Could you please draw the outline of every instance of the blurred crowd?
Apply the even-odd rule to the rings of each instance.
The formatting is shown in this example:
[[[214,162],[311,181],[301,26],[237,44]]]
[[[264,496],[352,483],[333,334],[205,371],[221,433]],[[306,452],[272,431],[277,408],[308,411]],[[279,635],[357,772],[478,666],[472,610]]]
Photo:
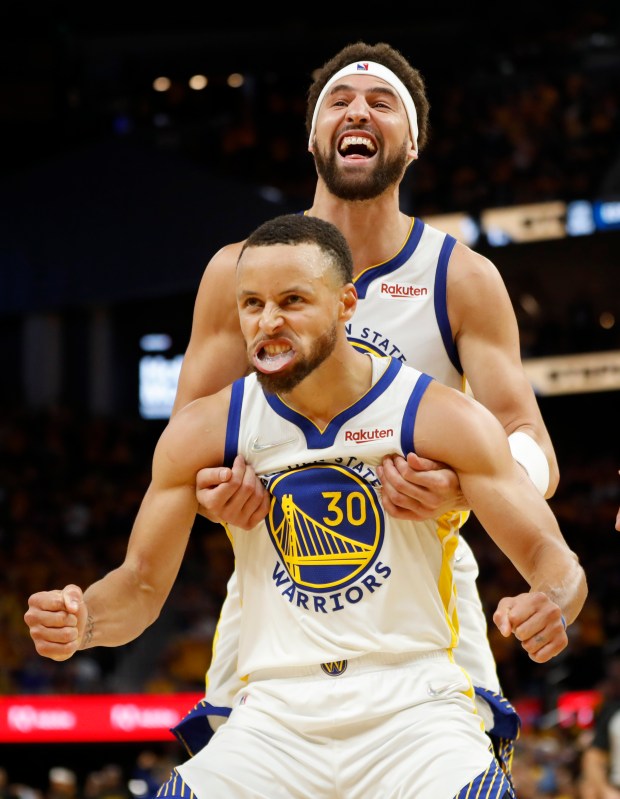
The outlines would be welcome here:
[[[415,16],[387,40],[402,51],[425,77],[431,106],[429,143],[403,185],[403,206],[421,216],[560,199],[588,199],[620,193],[620,33],[617,10],[600,2],[599,8],[583,5],[553,16],[553,25],[527,27],[527,41],[521,40],[508,27],[497,36],[486,36],[482,48],[475,38],[468,47],[466,33],[455,52],[446,53],[439,33],[437,47],[419,47]],[[305,126],[306,96],[313,68],[320,67],[324,46],[316,34],[316,54],[308,64],[307,44],[292,58],[283,57],[276,68],[262,68],[259,58],[232,88],[210,52],[195,61],[208,72],[208,83],[201,91],[189,88],[190,69],[170,70],[168,90],[156,92],[139,59],[114,53],[106,76],[90,51],[71,50],[68,37],[60,36],[55,49],[59,60],[54,103],[38,109],[42,119],[54,112],[50,128],[43,137],[28,117],[8,131],[14,138],[10,168],[17,169],[40,159],[106,138],[131,139],[162,151],[178,152],[220,176],[263,186],[305,206],[312,198],[315,181],[314,162],[308,153]],[[359,37],[374,41],[383,33]]]
[[[122,561],[133,520],[149,482],[152,451],[161,426],[139,420],[83,417],[66,407],[38,413],[21,410],[4,414],[0,426],[0,651],[0,693],[27,693],[153,690],[193,690],[204,683],[204,670],[210,659],[211,640],[233,561],[228,541],[220,528],[198,518],[181,574],[163,615],[136,646],[88,651],[68,663],[58,664],[35,656],[23,619],[24,605],[30,592],[74,582],[86,586]],[[147,644],[152,640],[169,640],[169,645],[155,657]]]
[[[102,758],[100,767],[80,769],[66,765],[51,766],[38,786],[11,780],[10,766],[0,764],[0,799],[148,799],[154,797],[161,784],[167,780],[171,769],[176,763],[175,755],[165,749],[145,748],[137,752],[134,760],[130,760],[122,764]]]

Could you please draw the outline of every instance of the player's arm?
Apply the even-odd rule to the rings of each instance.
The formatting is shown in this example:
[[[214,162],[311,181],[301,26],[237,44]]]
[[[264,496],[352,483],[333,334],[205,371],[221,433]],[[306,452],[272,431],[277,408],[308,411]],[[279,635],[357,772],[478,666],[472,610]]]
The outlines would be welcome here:
[[[491,261],[459,243],[455,246],[448,272],[448,304],[451,327],[455,334],[459,357],[473,394],[501,423],[509,439],[514,456],[526,468],[545,497],[551,497],[558,486],[559,474],[556,456],[533,390],[522,365],[518,325],[512,304],[503,279]]]
[[[183,360],[172,415],[193,399],[211,394],[240,377],[247,371],[248,365],[246,350],[240,329],[234,286],[236,265],[241,243],[224,246],[212,259],[204,272],[195,302],[190,340]],[[200,513],[213,521],[234,524],[246,529],[254,527],[268,512],[269,496],[251,467],[239,456],[231,468],[199,468],[196,475],[196,492]]]
[[[474,396],[493,413],[503,426],[515,457],[526,469],[542,494],[548,498],[555,492],[559,478],[557,459],[534,393],[521,361],[518,325],[506,287],[496,267],[487,259],[458,242],[452,254],[448,271],[448,313],[460,360]],[[385,510],[396,518],[425,519],[451,509],[465,509],[467,504],[455,474],[443,464],[421,459],[411,453],[406,459],[395,457],[384,460],[381,476]]]
[[[529,592],[501,600],[493,618],[502,635],[515,634],[532,659],[542,662],[559,653],[568,644],[563,621],[570,624],[581,610],[587,594],[585,574],[575,554],[568,546],[548,504],[512,456],[504,430],[496,418],[483,406],[468,396],[435,382],[430,385],[422,398],[416,419],[415,448],[420,455],[445,462],[455,470],[468,503],[486,531],[517,569],[529,586]]]
[[[132,529],[123,563],[83,591],[77,585],[70,585],[61,590],[39,592],[30,597],[25,619],[39,654],[58,660],[66,660],[78,650],[98,646],[119,646],[136,638],[156,620],[177,576],[196,515],[195,473],[200,464],[215,465],[222,462],[229,392],[225,391],[215,396],[200,400],[182,410],[166,428],[154,451],[152,480],[142,502]]]
[[[609,769],[609,752],[591,745],[583,752],[581,764],[581,785],[584,798],[587,797],[609,799],[613,797],[620,797],[620,789],[616,789],[611,786],[608,779]]]
[[[548,498],[555,492],[559,478],[557,459],[534,393],[521,361],[518,325],[506,287],[496,267],[487,259],[458,242],[452,254],[448,271],[448,313],[460,360],[474,396],[494,414],[504,428],[515,458],[522,464],[541,492]],[[467,504],[455,473],[444,465],[409,453],[406,460],[399,457],[386,458],[380,470],[385,510],[394,517],[408,519],[423,519],[437,516],[446,511],[467,509]]]
[[[240,331],[235,292],[235,280],[236,262],[242,244],[236,243],[224,247],[215,254],[205,269],[195,301],[190,339],[182,363],[172,415],[188,403],[198,398],[212,394],[244,375],[248,366],[245,345]]]

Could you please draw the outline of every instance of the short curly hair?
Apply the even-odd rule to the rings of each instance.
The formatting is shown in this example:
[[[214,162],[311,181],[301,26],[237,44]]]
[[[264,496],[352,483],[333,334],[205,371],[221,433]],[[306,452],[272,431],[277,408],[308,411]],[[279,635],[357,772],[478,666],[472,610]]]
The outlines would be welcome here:
[[[402,53],[388,44],[383,42],[372,45],[361,41],[346,46],[326,62],[315,72],[314,79],[308,91],[308,98],[306,114],[306,128],[308,137],[311,133],[313,114],[321,91],[332,76],[345,66],[360,61],[372,61],[383,65],[395,73],[409,91],[416,108],[418,123],[418,151],[423,148],[429,138],[429,110],[430,106],[426,93],[425,81],[419,71],[411,66]]]
[[[328,257],[331,268],[340,280],[342,285],[353,281],[353,260],[350,248],[343,234],[334,224],[320,218],[297,213],[279,215],[263,223],[250,234],[244,243],[238,258],[238,264],[246,250],[251,247],[272,246],[281,244],[293,246],[306,243],[316,245]]]

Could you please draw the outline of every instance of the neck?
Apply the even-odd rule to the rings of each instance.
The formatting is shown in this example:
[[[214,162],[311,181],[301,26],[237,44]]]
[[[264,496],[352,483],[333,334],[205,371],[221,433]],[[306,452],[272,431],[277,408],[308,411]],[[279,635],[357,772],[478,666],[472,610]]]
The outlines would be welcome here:
[[[411,217],[401,212],[399,206],[399,194],[397,186],[374,199],[361,201],[347,201],[339,199],[329,192],[323,181],[319,177],[313,202],[308,214],[331,222],[337,226],[346,238],[353,255],[355,275],[359,273],[370,266],[389,260],[402,248],[411,225]]]
[[[363,396],[372,385],[372,364],[370,358],[354,349],[347,341],[343,347],[337,347],[327,359],[291,391],[281,395],[282,400],[291,408],[314,422],[320,429],[324,429],[332,419]]]

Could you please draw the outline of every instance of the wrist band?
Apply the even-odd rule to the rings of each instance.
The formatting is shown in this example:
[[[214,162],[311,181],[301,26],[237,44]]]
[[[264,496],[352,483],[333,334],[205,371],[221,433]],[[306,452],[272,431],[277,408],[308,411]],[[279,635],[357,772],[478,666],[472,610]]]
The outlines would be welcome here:
[[[568,629],[567,628],[566,620],[565,619],[564,615],[561,615],[561,622],[563,626],[564,630]]]
[[[513,457],[526,471],[528,475],[540,493],[544,496],[548,488],[550,475],[548,461],[542,449],[531,436],[518,430],[507,437]]]

